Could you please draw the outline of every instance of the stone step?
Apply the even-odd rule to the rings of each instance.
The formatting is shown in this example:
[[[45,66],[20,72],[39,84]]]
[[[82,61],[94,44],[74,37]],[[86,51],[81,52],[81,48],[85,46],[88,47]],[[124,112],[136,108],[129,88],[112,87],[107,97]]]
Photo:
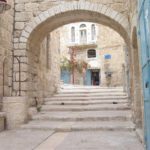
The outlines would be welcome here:
[[[74,131],[120,131],[131,131],[135,130],[135,125],[130,121],[108,121],[100,121],[92,122],[94,121],[80,122],[82,121],[74,122],[64,122],[56,121],[58,122],[52,121],[44,121],[38,120],[40,121],[33,121],[26,125],[23,125],[22,128],[24,129],[41,130],[54,130],[56,132]]]
[[[79,92],[80,94],[81,92],[85,93],[83,92],[88,93],[86,92],[90,93],[94,92],[93,93],[97,92],[95,93],[101,92],[99,93],[104,92],[102,93],[115,92],[113,93],[118,92],[124,92],[124,90],[122,89],[61,89],[57,92],[60,93],[58,92],[67,93],[75,93]]]
[[[95,86],[90,86],[76,85],[67,85],[69,86],[64,85],[64,87],[62,84],[61,89],[68,89],[66,90],[73,89],[91,89],[89,90],[96,89],[107,89],[105,90],[114,89],[119,89],[123,90],[123,87],[122,86],[118,87],[109,87]]]
[[[57,97],[45,98],[45,101],[57,100],[58,101],[65,100],[69,100],[74,101],[78,100],[82,101],[80,100],[84,101],[91,100],[91,101],[96,100],[126,100],[129,98],[125,96],[107,96],[99,97],[101,96],[97,97],[92,96],[94,97],[87,97],[83,96],[85,97]]]
[[[43,105],[41,110],[44,111],[95,111],[110,110],[129,110],[130,108],[128,104],[97,104],[93,105],[80,105],[82,106],[78,105]]]
[[[90,106],[97,104],[111,104],[115,103],[122,104],[127,104],[128,102],[128,100],[89,100],[85,101],[79,100],[73,101],[65,100],[55,101],[57,100],[53,100],[45,102],[45,105],[62,105],[62,103],[66,105],[92,105]]]
[[[64,111],[60,111],[46,112],[42,112],[39,114],[33,117],[34,120],[43,120],[60,121],[99,121],[97,120],[105,121],[116,120],[120,121],[131,120],[131,111],[127,110],[115,110],[111,111],[84,111],[80,112]]]
[[[124,93],[106,93],[108,94],[104,93],[74,93],[76,94],[72,93],[60,93],[53,96],[56,97],[96,97],[101,96],[99,97],[104,96],[102,97],[107,96],[128,96]]]

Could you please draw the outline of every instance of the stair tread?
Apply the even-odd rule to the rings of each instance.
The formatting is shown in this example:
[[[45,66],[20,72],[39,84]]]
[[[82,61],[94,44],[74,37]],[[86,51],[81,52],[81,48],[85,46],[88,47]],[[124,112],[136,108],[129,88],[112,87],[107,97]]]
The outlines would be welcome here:
[[[84,122],[78,121],[80,122],[61,122],[57,121],[59,122],[51,121],[32,121],[32,122],[26,125],[21,126],[24,128],[33,128],[42,129],[40,128],[45,129],[68,129],[73,128],[71,129],[75,128],[86,129],[101,128],[105,129],[110,128],[133,128],[136,126],[130,121],[108,121],[110,122],[106,121],[99,121],[94,122],[92,121]]]
[[[75,119],[80,118],[93,118],[91,117],[96,118],[105,117],[109,118],[113,117],[111,118],[116,117],[131,117],[131,112],[128,110],[121,111],[119,110],[115,111],[117,110],[113,110],[113,111],[86,111],[79,112],[65,111],[62,112],[58,111],[47,112],[43,112],[33,117],[34,119],[39,118],[52,118],[50,119],[55,118],[57,119],[61,118],[59,119],[71,118]]]
[[[70,104],[75,105],[91,105],[91,106],[95,104],[112,104],[113,102],[117,102],[118,104],[122,103],[125,104],[123,103],[128,103],[128,100],[106,100],[108,101],[100,100],[90,100],[84,101],[80,100],[72,101],[66,100],[68,101],[64,100],[60,101],[53,100],[49,100],[51,101],[48,101],[44,104],[47,105],[60,105],[62,102],[66,104],[64,105],[72,105]]]
[[[85,110],[110,110],[108,109],[116,110],[114,109],[121,110],[127,109],[131,108],[127,105],[129,104],[94,104],[92,105],[43,105],[42,110],[50,110],[48,111],[57,110],[73,110],[71,111],[76,110],[82,110],[80,111]]]
[[[122,95],[120,96],[128,96],[126,94],[121,92],[122,93],[116,93],[112,92],[114,93],[107,92],[109,93],[104,93],[100,92],[94,93],[93,92],[91,93],[87,92],[87,93],[80,92],[82,93],[66,93],[62,92],[64,93],[58,93],[53,96],[82,96],[80,95],[87,96],[105,96],[107,94],[109,96],[116,96],[114,95],[118,96]]]
[[[126,97],[122,96],[124,97],[116,96],[114,97],[57,97],[45,98],[45,101],[56,100],[87,100],[85,101],[90,100],[111,100],[116,99],[114,100],[120,99],[118,100],[122,99],[126,99],[129,97]]]

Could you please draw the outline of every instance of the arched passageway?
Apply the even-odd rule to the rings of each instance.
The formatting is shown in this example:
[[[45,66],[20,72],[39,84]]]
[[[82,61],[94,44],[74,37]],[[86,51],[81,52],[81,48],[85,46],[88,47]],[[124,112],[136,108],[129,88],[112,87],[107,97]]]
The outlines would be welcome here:
[[[121,88],[111,89],[95,89],[94,87],[90,93],[89,87],[80,88],[76,87],[70,90],[70,87],[64,88],[55,95],[54,96],[48,95],[49,86],[59,87],[59,85],[52,85],[53,79],[55,83],[58,74],[51,76],[52,80],[50,82],[49,78],[57,68],[58,58],[51,56],[50,63],[46,60],[49,55],[49,52],[44,50],[52,46],[49,42],[51,37],[50,36],[54,30],[66,24],[84,21],[87,22],[93,22],[107,26],[111,28],[121,35],[127,45],[126,50],[132,60],[129,64],[128,72],[130,72],[130,83],[132,87],[127,86],[136,93],[130,97],[138,100],[133,102],[136,109],[138,108],[134,115],[135,115],[135,121],[138,122],[142,121],[140,109],[141,102],[137,94],[141,90],[138,88],[135,92],[134,88],[138,85],[134,83],[140,79],[135,75],[139,73],[139,67],[136,60],[138,56],[136,44],[136,28],[133,34],[133,41],[130,40],[131,36],[130,31],[131,25],[126,17],[122,14],[113,10],[105,5],[91,2],[79,1],[80,2],[75,1],[69,2],[68,1],[40,13],[37,17],[30,19],[26,19],[28,11],[21,14],[22,11],[15,13],[15,27],[19,25],[14,34],[14,45],[13,56],[19,58],[19,61],[13,60],[12,74],[12,97],[3,97],[3,109],[7,115],[6,120],[8,128],[13,128],[29,119],[28,115],[31,113],[36,113],[37,110],[41,111],[33,120],[32,124],[22,127],[28,129],[36,129],[44,125],[42,120],[49,121],[46,125],[49,130],[57,130],[59,125],[57,127],[56,123],[63,121],[68,118],[66,131],[72,127],[72,120],[75,121],[80,120],[85,122],[81,123],[79,128],[76,124],[74,130],[89,130],[89,127],[83,125],[90,125],[94,131],[96,130],[98,125],[99,130],[113,130],[117,131],[123,129],[125,135],[127,130],[129,131],[127,134],[136,129],[132,121],[132,117],[128,97]],[[73,101],[80,106],[74,109],[74,107],[67,108],[66,105],[68,101],[66,103],[66,97],[61,95],[66,95],[66,90],[68,93],[68,100],[71,96],[75,100],[79,100],[79,102],[71,100],[70,106],[74,105]],[[101,99],[105,94],[107,101],[102,107],[101,104],[105,102]],[[28,4],[24,3],[25,9],[29,9],[32,4]],[[45,98],[45,105],[41,107],[37,107],[43,102],[42,98]],[[120,143],[120,137],[124,136],[121,131],[118,135],[119,140],[118,143]],[[93,102],[95,93],[98,95],[97,100]],[[23,22],[19,21],[24,13]],[[82,107],[85,103],[91,107]],[[135,55],[131,55],[134,47],[135,53]],[[58,52],[53,51],[52,53],[57,56]],[[49,104],[53,98],[54,105]],[[81,94],[84,98],[84,100],[79,97]],[[48,64],[56,64],[52,67]],[[59,110],[68,111],[63,113]],[[100,113],[104,110],[106,114]],[[120,105],[115,105],[119,103],[124,103]],[[130,138],[126,137],[123,141]],[[59,106],[56,109],[55,104]],[[69,113],[73,111],[77,111],[74,113]],[[33,15],[37,15],[37,13],[33,13]],[[15,34],[17,34],[17,38],[15,38]],[[100,104],[98,108],[96,104]],[[94,116],[92,112],[96,112]],[[90,124],[86,122],[90,120]],[[73,96],[72,91],[75,92]],[[30,110],[31,107],[35,109]],[[91,111],[90,114],[86,112]],[[132,47],[131,43],[133,43],[133,48]],[[81,89],[80,93],[77,92]],[[58,111],[55,113],[52,111]],[[132,141],[131,139],[126,141]],[[22,24],[26,27],[21,26]],[[112,129],[112,124],[114,125]],[[128,147],[129,145],[125,143]],[[133,66],[134,64],[138,65]],[[51,73],[49,73],[49,69]],[[95,129],[94,123],[96,127]],[[115,141],[116,146],[116,138]],[[105,146],[107,146],[106,142]],[[16,6],[17,8],[17,1]],[[19,96],[21,97],[14,97]]]
[[[46,66],[43,70],[42,64],[41,66],[37,65],[40,60],[40,49],[41,43],[47,35],[47,34],[60,27],[67,24],[71,23],[84,21],[88,22],[92,22],[104,25],[109,27],[113,29],[120,34],[123,38],[129,50],[130,48],[130,31],[128,19],[123,15],[104,5],[87,2],[72,2],[66,3],[57,6],[41,13],[30,22],[26,26],[23,31],[19,39],[19,44],[23,47],[21,50],[24,55],[27,59],[23,62],[23,66],[21,72],[24,76],[21,80],[21,96],[28,96],[31,102],[29,102],[31,106],[34,100],[34,104],[40,98],[48,96],[43,94],[43,92],[46,93],[46,89],[48,89],[48,84],[47,86],[48,81],[45,75],[47,71]],[[26,68],[26,72],[23,72],[24,68]],[[14,55],[18,55],[15,52],[17,51],[14,51]],[[45,73],[37,73],[40,71]],[[42,79],[43,78],[46,80],[42,81]],[[14,80],[14,84],[16,84]],[[15,77],[15,72],[14,75]],[[42,71],[41,70],[42,67]]]
[[[24,46],[24,53],[28,58],[27,62],[28,66],[27,67],[29,68],[32,65],[30,61],[31,60],[33,55],[38,55],[39,53],[40,48],[40,44],[44,38],[45,37],[46,37],[48,33],[61,26],[67,24],[75,22],[85,21],[98,23],[101,24],[108,26],[118,32],[123,38],[126,44],[130,47],[129,28],[129,24],[127,18],[121,14],[109,8],[104,5],[86,2],[72,2],[63,5],[57,6],[46,11],[41,13],[39,16],[35,17],[32,21],[27,24],[21,35],[19,39],[20,45],[23,44]],[[28,73],[27,77],[30,73],[32,71],[29,69],[28,69]]]

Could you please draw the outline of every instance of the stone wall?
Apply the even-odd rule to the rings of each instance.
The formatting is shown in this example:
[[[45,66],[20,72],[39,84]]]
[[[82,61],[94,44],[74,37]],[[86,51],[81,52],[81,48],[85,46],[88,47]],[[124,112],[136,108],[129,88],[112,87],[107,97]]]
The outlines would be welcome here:
[[[132,51],[132,58],[131,63],[133,64],[131,70],[132,70],[132,74],[131,83],[132,81],[131,91],[132,97],[131,95],[132,100],[132,104],[134,120],[136,124],[137,128],[143,129],[144,127],[143,117],[144,115],[144,103],[143,98],[142,83],[141,68],[140,53],[141,55],[140,49],[140,45],[138,39],[137,31],[138,27],[138,23],[137,18],[138,18],[137,9],[137,0],[128,0],[128,6],[130,14],[129,16],[131,27],[131,37],[132,43],[131,47]]]
[[[0,101],[1,103],[2,96],[9,96],[11,95],[12,79],[12,74],[11,70],[12,68],[12,64],[10,60],[12,59],[11,54],[12,56],[13,45],[12,40],[13,42],[13,33],[14,15],[14,4],[13,0],[8,0],[8,2],[11,6],[11,10],[7,11],[2,14],[0,14]],[[5,86],[3,91],[3,79],[4,80],[4,84]],[[4,78],[3,75],[3,67],[4,69]],[[1,111],[1,107],[0,105],[0,109]],[[3,66],[4,63],[4,68]]]
[[[30,99],[30,106],[40,105],[43,104],[44,97],[48,97],[55,93],[59,87],[60,79],[59,81],[60,75],[59,56],[59,32],[56,30],[47,35],[47,36],[42,42],[39,47],[37,44],[37,49],[30,52],[29,53],[29,61],[28,59],[30,69],[29,74],[29,80],[28,78],[29,82],[27,87],[31,90],[28,90],[28,95]]]
[[[99,57],[100,55],[101,65],[101,84],[102,86],[106,86],[109,79],[110,81],[109,85],[112,86],[123,86],[123,80],[124,76],[123,71],[123,65],[127,64],[126,63],[125,60],[124,43],[125,45],[124,41],[120,35],[116,32],[108,27],[105,27],[101,25],[99,25],[98,43]],[[111,78],[110,79],[106,78],[106,74],[104,74],[108,71],[112,72]],[[109,60],[105,60],[104,57],[107,54],[111,55],[111,59]],[[107,68],[108,66],[108,70]]]

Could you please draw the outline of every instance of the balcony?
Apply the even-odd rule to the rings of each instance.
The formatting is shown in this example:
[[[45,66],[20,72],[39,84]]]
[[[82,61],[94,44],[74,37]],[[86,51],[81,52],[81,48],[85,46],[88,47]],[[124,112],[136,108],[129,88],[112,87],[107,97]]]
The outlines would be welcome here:
[[[87,41],[78,43],[73,42],[75,43],[71,43],[67,46],[70,48],[81,49],[79,50],[85,49],[96,48],[98,46],[96,42],[97,41],[92,41],[88,42]]]

